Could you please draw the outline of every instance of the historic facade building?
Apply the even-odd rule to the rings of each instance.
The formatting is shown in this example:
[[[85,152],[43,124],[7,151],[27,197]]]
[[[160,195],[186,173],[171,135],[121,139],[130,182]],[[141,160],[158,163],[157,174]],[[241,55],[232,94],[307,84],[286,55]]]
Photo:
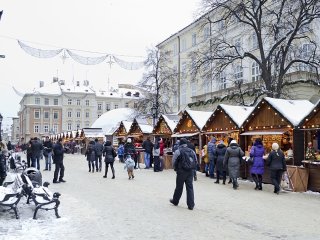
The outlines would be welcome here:
[[[64,80],[60,80],[54,77],[52,82],[46,85],[40,81],[40,86],[32,92],[24,94],[20,102],[20,109],[18,113],[19,119],[19,129],[20,139],[27,141],[33,137],[42,137],[46,135],[90,127],[95,120],[100,117],[103,113],[112,109],[122,108],[126,107],[131,108],[135,108],[137,100],[141,97],[140,91],[129,85],[119,85],[117,89],[107,91],[97,90],[90,86],[87,80],[83,82],[78,81],[71,85],[67,85]]]

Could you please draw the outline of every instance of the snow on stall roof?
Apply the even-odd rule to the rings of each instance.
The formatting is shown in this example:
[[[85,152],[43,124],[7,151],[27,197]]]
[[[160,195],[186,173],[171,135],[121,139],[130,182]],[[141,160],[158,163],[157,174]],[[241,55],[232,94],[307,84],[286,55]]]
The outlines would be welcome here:
[[[130,132],[129,131],[133,122],[131,121],[122,121],[123,124],[126,131],[126,132]]]
[[[180,117],[176,114],[163,114],[162,116],[168,125],[171,131],[173,132],[175,128],[179,121]]]
[[[255,107],[239,106],[230,105],[224,104],[219,104],[220,107],[224,109],[224,110],[237,125],[240,128],[249,115],[251,114]]]
[[[150,125],[143,124],[139,124],[140,130],[141,128],[142,133],[149,133],[147,134],[152,133],[153,129],[154,128]]]
[[[200,130],[201,130],[209,118],[212,114],[213,112],[198,111],[190,110],[186,110],[187,112],[193,120]]]
[[[110,131],[113,128],[118,125],[121,121],[126,120],[133,120],[135,116],[135,112],[134,109],[128,108],[117,108],[119,109],[114,109],[104,113],[92,124],[91,128],[102,128],[105,133]]]
[[[307,100],[291,100],[279,99],[267,97],[263,98],[271,105],[280,113],[286,118],[295,126],[296,126],[300,123],[303,118],[307,116],[314,107],[314,104]]]

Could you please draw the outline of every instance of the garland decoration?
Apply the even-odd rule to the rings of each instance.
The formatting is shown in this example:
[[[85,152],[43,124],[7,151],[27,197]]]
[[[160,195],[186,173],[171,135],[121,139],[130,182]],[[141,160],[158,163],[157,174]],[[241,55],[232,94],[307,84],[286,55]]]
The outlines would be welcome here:
[[[120,59],[114,56],[113,57],[116,63],[118,63],[119,66],[125,69],[130,70],[137,70],[143,67],[144,65],[144,61],[142,62],[128,62]]]
[[[68,49],[66,50],[70,57],[75,61],[81,64],[88,65],[96,65],[102,63],[108,56],[109,55],[105,55],[100,57],[84,57],[74,53]]]
[[[42,58],[52,58],[60,54],[63,50],[64,49],[50,50],[44,50],[35,48],[28,46],[20,41],[18,39],[18,43],[23,50],[30,55],[35,57]]]

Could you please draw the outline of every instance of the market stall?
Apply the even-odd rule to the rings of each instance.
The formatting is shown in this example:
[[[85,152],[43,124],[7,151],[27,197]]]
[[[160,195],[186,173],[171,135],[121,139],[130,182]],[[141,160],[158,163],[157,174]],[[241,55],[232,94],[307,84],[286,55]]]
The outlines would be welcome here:
[[[320,192],[320,102],[319,100],[310,113],[300,122],[299,126],[302,130],[304,134],[304,161],[302,161],[304,165],[309,171],[308,190]],[[308,144],[311,143],[311,148],[308,152]]]
[[[177,125],[174,130],[174,134],[170,137],[177,138],[186,138],[194,145],[196,149],[196,153],[198,154],[198,160],[201,164],[201,153],[200,149],[202,149],[204,139],[202,139],[201,131],[207,121],[212,114],[212,112],[197,111],[191,110],[185,110],[182,115]]]
[[[161,137],[163,140],[165,145],[164,154],[164,169],[168,169],[172,168],[172,157],[173,153],[172,152],[173,140],[171,136],[180,118],[179,115],[175,114],[165,114],[167,115],[162,114],[159,119],[153,130],[152,134],[156,137]]]
[[[127,137],[128,133],[130,130],[131,126],[133,122],[129,121],[121,121],[119,126],[114,132],[112,136],[113,136],[113,144],[114,146],[118,146],[120,142],[124,142]]]
[[[144,161],[144,155],[142,145],[143,141],[147,139],[147,137],[151,136],[153,128],[148,122],[147,119],[139,119],[135,118],[132,123],[127,135],[128,138],[132,138],[136,149],[139,155],[139,157],[138,158],[140,163],[143,163]]]
[[[304,155],[302,146],[303,140],[303,132],[299,129],[297,127],[300,122],[310,111],[313,107],[312,103],[306,100],[287,100],[264,97],[257,105],[254,110],[245,121],[241,129],[240,140],[248,156],[251,146],[252,146],[256,138],[261,138],[266,151],[266,155],[271,151],[271,147],[274,142],[278,143],[281,149],[286,155],[287,164],[292,165],[300,165]],[[271,182],[269,174],[269,170],[265,166],[265,173],[262,180],[269,183]]]
[[[209,142],[212,137],[215,137],[217,141],[223,140],[225,145],[227,146],[231,139],[235,139],[243,149],[243,147],[239,141],[239,131],[242,126],[244,122],[252,112],[254,109],[254,107],[239,106],[235,106],[223,104],[219,104],[202,129],[202,131],[205,137],[205,145]],[[244,164],[241,167],[240,176],[245,179],[247,175],[247,169]]]

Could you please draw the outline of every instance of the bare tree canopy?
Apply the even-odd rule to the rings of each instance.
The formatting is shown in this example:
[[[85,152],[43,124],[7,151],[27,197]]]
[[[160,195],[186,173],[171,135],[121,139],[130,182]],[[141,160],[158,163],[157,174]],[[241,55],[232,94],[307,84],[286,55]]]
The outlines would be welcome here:
[[[170,59],[170,52],[163,52],[162,51],[160,55],[160,50],[156,48],[147,49],[148,55],[145,65],[146,70],[143,76],[143,78],[138,84],[138,86],[144,89],[146,93],[146,97],[139,101],[137,109],[141,114],[145,114],[147,115],[151,113],[151,109],[153,106],[156,110],[155,116],[157,117],[161,114],[166,113],[172,113],[172,107],[169,103],[172,96],[176,95],[177,73],[174,69],[170,67],[171,60]]]
[[[202,0],[202,7],[207,13],[203,15],[203,23],[202,28],[209,27],[210,33],[204,45],[191,54],[195,62],[193,71],[198,74],[205,74],[218,81],[222,74],[229,73],[228,80],[234,82],[234,86],[241,92],[245,87],[246,83],[251,83],[247,89],[254,92],[257,98],[263,95],[274,97],[285,97],[284,86],[294,83],[286,78],[289,74],[301,71],[312,73],[314,83],[318,85],[318,70],[320,61],[319,52],[319,34],[318,29],[320,13],[319,0]],[[243,79],[242,71],[243,67],[258,73],[259,77],[255,79]],[[212,67],[203,67],[208,65]]]

